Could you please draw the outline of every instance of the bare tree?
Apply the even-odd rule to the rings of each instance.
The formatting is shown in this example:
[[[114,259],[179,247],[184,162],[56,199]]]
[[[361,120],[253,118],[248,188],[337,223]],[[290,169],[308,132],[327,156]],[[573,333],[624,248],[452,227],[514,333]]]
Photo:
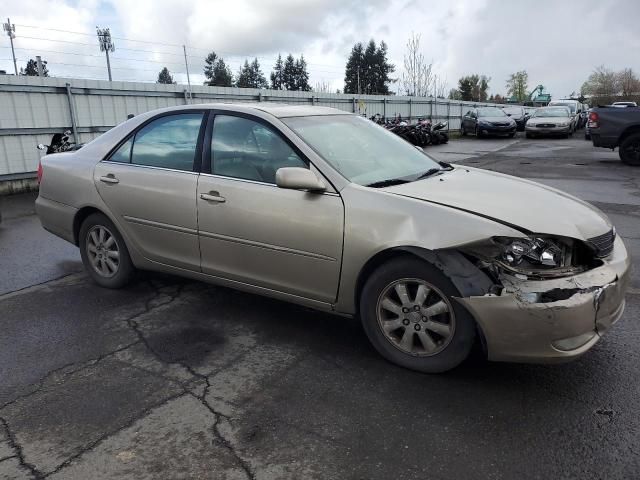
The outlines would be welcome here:
[[[433,79],[432,63],[427,63],[423,55],[420,51],[420,34],[412,33],[407,42],[407,52],[404,56],[404,71],[402,75],[402,84],[407,96],[428,96],[430,92],[434,78]]]
[[[513,97],[519,102],[521,103],[525,101],[528,95],[528,72],[524,71],[519,71],[510,75],[506,82],[507,93]]]
[[[442,78],[437,74],[433,76],[433,93],[436,98],[446,98],[447,92],[447,83],[446,78]]]
[[[321,82],[316,82],[316,84],[314,88],[313,89],[314,92],[323,93],[331,93],[331,88],[329,83],[324,81],[319,81]]]
[[[640,81],[636,75],[631,68],[626,68],[617,73],[617,80],[619,93],[623,96],[626,97],[634,95],[640,95]]]
[[[594,70],[587,80],[582,86],[581,91],[582,95],[588,95],[600,99],[605,102],[611,101],[619,92],[619,80],[618,76],[614,71],[607,68],[603,65],[602,65],[594,69]]]

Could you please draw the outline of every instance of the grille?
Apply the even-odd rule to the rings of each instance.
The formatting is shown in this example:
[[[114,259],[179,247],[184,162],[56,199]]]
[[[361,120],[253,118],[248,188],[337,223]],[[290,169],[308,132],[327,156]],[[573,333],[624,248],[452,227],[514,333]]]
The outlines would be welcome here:
[[[503,122],[492,122],[492,125],[495,126],[501,127],[505,127],[509,125],[509,123]]]
[[[542,124],[538,124],[537,126],[543,128],[552,128],[556,126],[555,124],[551,123],[546,123]]]
[[[591,238],[588,240],[591,245],[595,247],[596,251],[596,256],[600,258],[605,257],[612,253],[615,238],[616,234],[615,229],[613,229],[602,235],[595,237]]]

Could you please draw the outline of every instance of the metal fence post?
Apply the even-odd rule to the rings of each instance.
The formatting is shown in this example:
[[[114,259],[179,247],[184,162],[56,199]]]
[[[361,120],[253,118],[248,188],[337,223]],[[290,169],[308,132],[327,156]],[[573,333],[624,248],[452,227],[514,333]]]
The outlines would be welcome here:
[[[184,96],[185,104],[189,104],[189,95],[187,89],[185,89],[183,90]]]
[[[354,96],[352,99],[352,113],[356,113],[356,99]]]
[[[260,91],[258,94],[258,102],[262,102],[263,101],[262,98],[262,94]]]
[[[409,125],[411,123],[412,113],[412,98],[409,98],[409,112],[408,121]]]
[[[69,107],[71,121],[72,125],[72,129],[75,143],[80,143],[80,140],[78,136],[76,118],[70,83],[66,83],[66,90]]]
[[[386,96],[383,100],[383,121],[386,121],[387,108],[387,100]]]

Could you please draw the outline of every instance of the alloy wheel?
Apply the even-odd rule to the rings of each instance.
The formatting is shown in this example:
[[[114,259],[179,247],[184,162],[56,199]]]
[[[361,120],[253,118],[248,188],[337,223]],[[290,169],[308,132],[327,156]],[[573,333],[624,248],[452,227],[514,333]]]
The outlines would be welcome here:
[[[87,256],[91,265],[95,272],[104,277],[109,278],[114,276],[118,271],[120,264],[120,253],[118,243],[115,237],[109,229],[102,225],[95,225],[87,232],[86,245]]]
[[[432,356],[444,350],[450,342],[455,332],[455,315],[449,299],[436,287],[421,279],[411,279],[396,280],[383,289],[378,299],[376,312],[379,327],[389,342],[404,353],[415,356]]]

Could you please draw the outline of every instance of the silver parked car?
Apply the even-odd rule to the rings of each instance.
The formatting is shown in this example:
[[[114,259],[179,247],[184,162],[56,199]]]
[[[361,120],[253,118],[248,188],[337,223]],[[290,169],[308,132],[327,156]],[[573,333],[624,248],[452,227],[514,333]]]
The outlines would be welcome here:
[[[572,116],[568,107],[562,106],[556,107],[545,107],[537,108],[526,124],[525,129],[527,138],[531,138],[535,136],[562,136],[567,139],[572,133]]]
[[[42,159],[40,193],[35,206],[45,229],[79,246],[88,274],[103,287],[124,287],[138,269],[167,272],[265,295],[347,316],[359,316],[372,345],[386,358],[402,366],[426,372],[441,372],[455,367],[467,357],[475,341],[483,345],[490,360],[548,362],[568,360],[585,353],[622,314],[630,261],[623,243],[605,215],[591,205],[549,187],[489,171],[439,163],[390,132],[359,116],[328,108],[261,105],[198,105],[163,109],[136,116],[74,152],[48,155]]]

